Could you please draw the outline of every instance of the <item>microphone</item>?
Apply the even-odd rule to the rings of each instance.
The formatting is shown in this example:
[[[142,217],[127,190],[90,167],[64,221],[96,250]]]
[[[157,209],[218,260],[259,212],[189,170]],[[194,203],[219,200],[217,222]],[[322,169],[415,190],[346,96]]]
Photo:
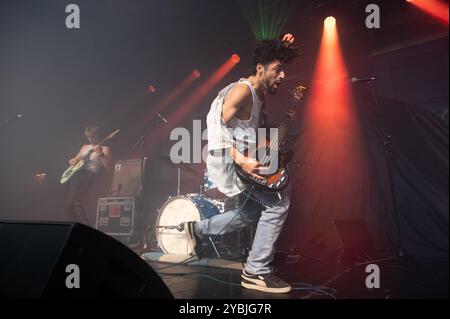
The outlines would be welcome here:
[[[17,114],[14,116],[8,119],[7,119],[3,121],[9,123],[19,119],[23,118],[23,114],[22,113],[18,113],[20,114]]]
[[[352,77],[350,80],[351,83],[366,82],[370,82],[376,80],[376,77],[364,78],[360,78]]]
[[[176,226],[175,225],[171,226],[164,226],[154,225],[154,228],[172,229],[176,229],[177,231],[182,232],[184,229],[184,223],[182,223]]]
[[[168,123],[168,121],[159,113],[157,113],[158,117],[161,119],[166,123]]]
[[[0,120],[0,130],[1,130],[11,125],[12,125],[13,121],[14,123],[15,121],[23,118],[23,114],[21,113],[20,113],[8,119],[2,120]]]

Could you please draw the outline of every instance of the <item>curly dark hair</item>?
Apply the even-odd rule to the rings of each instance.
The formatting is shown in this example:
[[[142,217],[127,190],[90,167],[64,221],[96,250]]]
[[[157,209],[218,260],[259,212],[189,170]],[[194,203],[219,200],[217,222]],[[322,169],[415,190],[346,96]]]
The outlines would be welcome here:
[[[283,63],[289,63],[295,58],[299,56],[298,50],[296,46],[292,43],[288,41],[282,40],[264,40],[259,42],[254,50],[253,59],[253,66],[255,66],[259,63],[265,66],[275,60],[278,60]]]

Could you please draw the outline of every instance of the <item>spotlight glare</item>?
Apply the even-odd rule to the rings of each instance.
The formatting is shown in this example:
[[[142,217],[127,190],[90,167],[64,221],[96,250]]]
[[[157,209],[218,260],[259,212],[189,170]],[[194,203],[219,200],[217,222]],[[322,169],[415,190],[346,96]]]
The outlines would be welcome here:
[[[335,27],[336,23],[336,19],[332,16],[328,16],[326,19],[325,17],[324,24],[326,28],[331,28]]]
[[[240,56],[236,54],[233,54],[231,57],[231,61],[236,64],[240,62]]]

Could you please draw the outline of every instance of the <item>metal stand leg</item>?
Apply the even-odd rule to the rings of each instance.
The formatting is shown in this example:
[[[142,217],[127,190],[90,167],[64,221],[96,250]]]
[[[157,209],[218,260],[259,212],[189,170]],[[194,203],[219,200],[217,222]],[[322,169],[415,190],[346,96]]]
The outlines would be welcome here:
[[[220,255],[216,246],[211,238],[212,237],[208,237],[211,244],[214,249],[215,252],[218,258],[221,258],[221,255]]]
[[[180,196],[180,187],[181,175],[181,171],[180,167],[177,167],[177,196]]]

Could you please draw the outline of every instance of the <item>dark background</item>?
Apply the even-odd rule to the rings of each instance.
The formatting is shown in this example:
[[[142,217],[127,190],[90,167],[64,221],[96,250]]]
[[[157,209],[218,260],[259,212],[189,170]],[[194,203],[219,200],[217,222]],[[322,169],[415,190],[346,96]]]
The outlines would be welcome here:
[[[184,127],[191,128],[192,119],[204,119],[213,98],[222,87],[251,72],[250,56],[256,38],[238,1],[124,0],[75,1],[81,8],[81,28],[70,30],[65,27],[65,1],[1,1],[0,9],[0,121],[22,112],[24,118],[0,131],[0,219],[23,220],[66,220],[63,210],[64,188],[57,183],[70,158],[74,156],[84,142],[82,131],[87,124],[98,123],[107,132],[121,127],[121,134],[110,143],[115,161],[130,157],[130,148],[142,132],[133,132],[134,125],[145,115],[151,114],[152,107],[196,67],[203,75],[190,89],[194,89],[233,53],[240,54],[241,61],[185,118]],[[332,13],[337,19],[342,49],[350,74],[359,77],[376,76],[376,94],[398,112],[390,118],[392,126],[404,136],[396,141],[402,154],[422,168],[433,165],[436,169],[406,184],[398,181],[403,202],[409,203],[418,195],[407,191],[411,185],[423,185],[424,178],[433,184],[439,177],[445,180],[419,191],[427,199],[414,206],[419,212],[408,216],[419,223],[431,216],[429,208],[437,201],[438,207],[430,211],[437,212],[442,236],[429,245],[448,256],[448,28],[404,1],[336,1],[288,1],[293,6],[281,31],[294,34],[302,56],[287,68],[288,74],[300,82],[310,84],[320,43],[323,19]],[[168,154],[171,145],[167,135],[156,149],[151,149],[147,183],[148,196],[154,200],[148,214],[152,215],[177,188],[174,168],[158,159],[161,154]],[[300,245],[300,239],[290,234],[306,226],[300,207],[294,200],[289,226],[281,241],[286,247],[293,243]],[[94,221],[96,197],[107,195],[110,176],[105,176],[96,183],[87,205],[89,215]],[[377,3],[381,9],[381,29],[367,29],[364,24],[367,3]],[[182,193],[196,192],[201,182],[201,175],[185,173],[182,182]],[[431,115],[433,124],[408,125],[411,111]],[[434,162],[439,156],[425,148],[436,140],[436,130],[446,136],[439,140],[442,159]],[[363,95],[359,105],[364,112],[370,103],[369,93],[355,86],[354,93]],[[427,127],[430,138],[415,139],[412,147],[404,145],[423,127]],[[185,93],[162,112],[170,115],[190,92]],[[270,122],[278,123],[285,108],[279,107],[270,115]],[[392,217],[390,209],[381,209],[386,217],[379,212],[370,219],[385,220]],[[40,185],[32,177],[37,172],[45,172],[48,178]],[[269,103],[284,105],[284,87],[279,97],[269,99]],[[158,88],[157,94],[150,94],[145,90],[150,83]],[[373,232],[388,232],[389,227],[382,224]],[[440,194],[437,199],[428,200],[427,191]],[[425,151],[428,156],[417,162],[414,156]],[[376,147],[380,139],[368,139],[369,147]],[[374,173],[385,172],[382,165],[374,165]],[[308,239],[302,238],[301,243],[317,249]],[[257,8],[258,1],[246,1],[248,7]],[[382,191],[381,202],[392,203]],[[204,166],[196,164],[195,169],[201,173]],[[386,244],[385,236],[373,235]],[[372,181],[379,186],[387,181]],[[294,124],[292,132],[302,129]],[[369,124],[367,131],[369,137],[372,131]]]

